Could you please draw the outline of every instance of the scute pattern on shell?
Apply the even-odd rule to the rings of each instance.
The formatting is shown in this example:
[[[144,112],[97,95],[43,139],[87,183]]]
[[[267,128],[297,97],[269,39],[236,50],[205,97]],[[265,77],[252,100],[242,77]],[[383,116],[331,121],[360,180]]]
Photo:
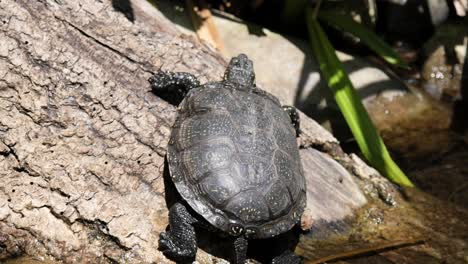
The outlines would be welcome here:
[[[273,96],[254,87],[247,89],[238,89],[223,82],[219,82],[192,89],[180,105],[178,117],[172,131],[168,152],[168,159],[171,175],[178,191],[194,210],[217,228],[228,233],[240,226],[252,238],[268,238],[287,231],[298,222],[305,206],[305,182],[296,141],[295,132],[288,115],[283,111],[277,99]]]

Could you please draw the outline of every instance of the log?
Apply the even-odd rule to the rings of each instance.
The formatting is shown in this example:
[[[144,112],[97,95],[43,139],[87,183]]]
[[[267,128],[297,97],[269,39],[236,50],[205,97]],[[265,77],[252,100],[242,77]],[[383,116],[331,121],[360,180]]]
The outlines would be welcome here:
[[[151,93],[147,80],[157,69],[191,72],[205,81],[220,80],[227,61],[213,49],[193,38],[182,35],[163,15],[144,0],[131,0],[124,11],[115,2],[91,0],[77,1],[66,0],[56,1],[1,0],[0,6],[0,174],[0,261],[22,256],[68,263],[172,263],[157,250],[159,233],[167,228],[167,210],[163,174],[165,165],[164,161],[171,125],[175,118],[176,108]],[[387,184],[375,171],[367,172],[368,167],[342,152],[336,139],[314,121],[302,115],[302,133],[298,141],[308,183],[308,206],[305,214],[311,218],[314,232],[326,240],[328,231],[342,225],[346,229],[350,222],[341,220],[353,218],[357,209],[367,203],[360,182]],[[201,263],[214,263],[217,258],[200,249],[196,259]],[[356,183],[356,175],[362,177]]]

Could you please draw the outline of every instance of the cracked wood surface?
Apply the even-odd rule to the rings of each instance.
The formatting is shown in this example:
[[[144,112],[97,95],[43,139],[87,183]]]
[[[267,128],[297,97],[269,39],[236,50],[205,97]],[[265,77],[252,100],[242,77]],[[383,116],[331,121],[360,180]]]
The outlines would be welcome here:
[[[151,93],[146,79],[158,69],[192,72],[204,81],[220,79],[227,62],[213,50],[194,39],[181,35],[170,22],[143,0],[132,1],[136,21],[130,21],[121,13],[115,11],[110,1],[58,1],[0,0],[0,167],[0,260],[19,255],[39,256],[71,263],[121,262],[170,263],[157,249],[158,234],[167,227],[167,211],[163,183],[164,158],[171,125],[175,117],[175,108]],[[308,184],[321,185],[320,179],[325,178],[330,190],[314,194],[313,187],[308,199],[312,219],[330,221],[352,215],[352,208],[361,206],[366,200],[347,171],[328,157],[338,155],[353,170],[360,167],[339,150],[337,141],[313,121],[302,115],[301,156],[307,162]],[[213,263],[211,256],[201,251],[198,258],[202,263]],[[345,184],[338,188],[333,188],[333,179]],[[327,175],[327,166],[338,167]],[[322,198],[331,202],[317,204]],[[323,152],[314,150],[309,147],[319,147]],[[324,165],[317,171],[312,166]]]

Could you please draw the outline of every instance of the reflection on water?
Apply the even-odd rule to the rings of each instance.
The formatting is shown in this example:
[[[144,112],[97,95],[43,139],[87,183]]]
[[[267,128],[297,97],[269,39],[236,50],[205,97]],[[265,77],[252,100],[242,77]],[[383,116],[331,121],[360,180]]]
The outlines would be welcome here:
[[[421,94],[409,93],[390,99],[378,97],[366,106],[372,118],[384,140],[387,146],[395,153],[411,159],[417,158],[421,158],[425,159],[429,156],[438,155],[447,151],[454,145],[455,138],[450,129],[452,112],[450,108]]]
[[[419,93],[408,93],[390,98],[378,97],[365,105],[385,142],[402,167],[418,188],[405,190],[397,198],[397,206],[391,207],[381,201],[370,199],[368,204],[356,213],[356,217],[350,229],[324,239],[319,239],[311,235],[302,236],[296,251],[310,261],[332,256],[336,257],[341,256],[341,260],[329,263],[468,263],[468,224],[465,220],[468,216],[468,145],[452,129],[452,113],[451,106],[445,105]],[[407,245],[388,248],[384,246],[400,243]],[[362,251],[366,254],[356,254]]]

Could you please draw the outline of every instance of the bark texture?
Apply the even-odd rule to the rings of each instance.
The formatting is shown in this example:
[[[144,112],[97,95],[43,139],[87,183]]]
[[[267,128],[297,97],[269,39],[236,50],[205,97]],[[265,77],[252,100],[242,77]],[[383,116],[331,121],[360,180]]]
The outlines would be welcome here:
[[[190,72],[200,77],[202,81],[217,80],[222,76],[226,62],[219,54],[196,40],[179,34],[175,27],[145,1],[139,0],[132,1],[133,17],[117,11],[110,0],[58,1],[0,0],[0,260],[23,255],[36,256],[72,263],[121,262],[170,263],[157,249],[158,234],[167,227],[167,210],[163,182],[164,158],[171,125],[175,117],[175,108],[151,93],[147,78],[158,69]],[[302,115],[304,133],[299,140],[302,147],[301,156],[309,161],[308,182],[317,185],[329,173],[329,192],[330,199],[319,208],[317,204],[324,196],[323,192],[308,196],[309,208],[313,219],[330,221],[352,215],[352,209],[361,206],[366,200],[347,170],[330,158],[330,154],[355,170],[354,174],[370,175],[359,171],[360,165],[340,152],[337,141],[313,121]],[[198,258],[201,263],[212,263],[212,257],[201,251]],[[338,191],[332,185],[345,181]],[[328,173],[327,165],[340,168]],[[318,161],[319,170],[314,170],[313,160]],[[311,149],[317,146],[322,152]]]

